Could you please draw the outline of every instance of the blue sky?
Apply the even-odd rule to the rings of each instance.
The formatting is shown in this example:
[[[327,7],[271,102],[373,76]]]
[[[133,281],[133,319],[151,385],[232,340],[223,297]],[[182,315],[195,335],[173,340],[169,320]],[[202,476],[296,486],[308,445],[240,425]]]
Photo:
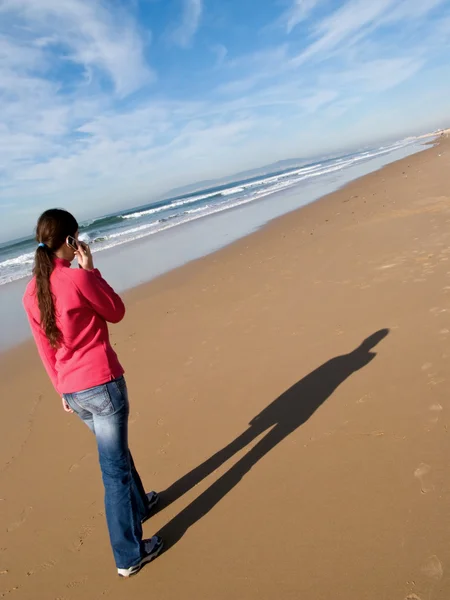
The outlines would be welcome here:
[[[39,213],[50,206],[63,206],[84,218],[151,201],[171,188],[204,179],[218,177],[285,158],[302,157],[403,137],[450,124],[450,0],[164,0],[0,0],[0,242],[30,231]]]

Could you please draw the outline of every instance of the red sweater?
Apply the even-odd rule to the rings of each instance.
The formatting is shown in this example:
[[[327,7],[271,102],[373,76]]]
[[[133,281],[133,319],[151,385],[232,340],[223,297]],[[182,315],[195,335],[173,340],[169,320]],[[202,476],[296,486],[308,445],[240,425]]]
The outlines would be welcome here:
[[[51,275],[51,289],[54,297],[58,326],[62,334],[62,345],[56,350],[52,348],[40,324],[40,314],[36,294],[36,283],[34,277],[28,285],[23,300],[23,302],[40,356],[54,386],[59,394],[78,392],[103,384],[120,377],[124,372],[110,343],[107,322],[116,323],[123,319],[125,312],[124,304],[120,298],[101,276],[98,270],[71,269],[69,262],[55,257],[54,262],[55,267]]]

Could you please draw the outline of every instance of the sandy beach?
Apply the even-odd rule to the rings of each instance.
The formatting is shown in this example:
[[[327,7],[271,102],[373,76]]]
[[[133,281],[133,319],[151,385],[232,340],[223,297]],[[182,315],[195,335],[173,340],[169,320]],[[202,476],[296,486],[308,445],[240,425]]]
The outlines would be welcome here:
[[[304,208],[284,216],[238,242],[126,293],[127,317],[111,330],[113,342],[125,367],[132,406],[130,445],[146,488],[162,491],[162,509],[144,526],[147,537],[159,532],[167,541],[166,552],[129,582],[117,578],[110,550],[103,508],[103,495],[94,439],[75,416],[65,414],[30,341],[0,356],[0,597],[9,599],[89,600],[134,598],[217,600],[228,599],[289,600],[448,600],[450,596],[448,525],[450,515],[449,436],[450,292],[450,142],[444,135],[436,146],[383,168]]]

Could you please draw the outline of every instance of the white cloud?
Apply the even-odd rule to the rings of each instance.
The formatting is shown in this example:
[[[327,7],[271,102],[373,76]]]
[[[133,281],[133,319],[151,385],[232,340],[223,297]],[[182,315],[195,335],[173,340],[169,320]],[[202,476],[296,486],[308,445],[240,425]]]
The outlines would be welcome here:
[[[359,84],[362,83],[365,91],[385,91],[400,84],[408,79],[418,72],[424,65],[424,60],[412,58],[394,58],[390,59],[381,59],[364,62],[360,64],[355,68],[340,73],[340,78],[343,83]]]
[[[132,191],[134,203],[149,201],[168,188],[188,183],[193,171],[201,169],[217,175],[222,174],[222,160],[224,152],[235,156],[233,168],[239,168],[238,149],[248,138],[255,125],[253,119],[245,117],[186,120],[182,127],[169,130],[169,135],[162,139],[153,138],[145,131],[142,138],[129,133],[129,127],[136,128],[144,114],[141,110],[114,117],[116,128],[113,136],[108,137],[108,127],[112,120],[96,121],[86,128],[90,140],[68,156],[56,156],[43,163],[23,168],[17,175],[14,188],[8,191],[9,202],[21,198],[27,190],[33,189],[34,209],[36,214],[50,203],[60,201],[61,189],[65,189],[64,204],[67,208],[87,217],[122,207]],[[166,123],[170,123],[170,115],[166,115]],[[148,144],[142,143],[146,135]]]
[[[297,66],[303,63],[307,60],[319,54],[323,57],[329,58],[331,53],[337,46],[343,42],[350,43],[361,38],[363,32],[374,23],[376,24],[381,15],[395,3],[395,0],[375,0],[371,3],[366,0],[351,0],[339,9],[322,20],[314,29],[314,36],[318,38],[309,47],[293,60],[293,64]]]
[[[183,0],[183,9],[180,23],[173,31],[170,36],[171,40],[178,45],[185,48],[189,46],[199,27],[203,9],[202,0]]]
[[[207,169],[209,173],[223,174],[223,156],[227,155],[227,168],[241,169],[239,150],[246,144],[252,144],[258,131],[277,131],[276,125],[283,126],[276,118],[257,114],[258,108],[280,104],[291,104],[296,113],[312,113],[329,104],[338,96],[333,90],[306,91],[292,83],[269,88],[249,97],[223,103],[201,102],[153,102],[121,113],[111,110],[85,121],[77,130],[82,137],[65,150],[63,144],[44,161],[21,164],[15,171],[13,186],[8,192],[8,199],[20,198],[32,187],[36,207],[42,207],[53,198],[57,199],[63,188],[65,201],[69,207],[82,198],[85,205],[91,204],[91,211],[97,213],[113,203],[118,203],[132,191],[136,204],[139,194],[149,200],[168,187],[188,183],[196,170]],[[16,159],[25,148],[38,152],[39,137],[23,139],[15,134],[14,139],[19,146]]]
[[[337,89],[329,89],[326,81],[318,82],[314,85],[305,82],[300,79],[293,78],[289,81],[267,84],[259,90],[250,92],[237,98],[227,100],[215,105],[215,114],[230,114],[245,111],[254,112],[260,110],[266,110],[275,108],[289,110],[296,114],[310,114],[315,112],[323,106],[332,102],[339,96],[339,82],[333,81]],[[211,115],[211,109],[204,107],[202,110]],[[219,88],[218,92],[222,92],[222,88]]]
[[[327,105],[333,102],[339,95],[338,91],[332,90],[319,90],[301,99],[299,103],[302,108],[309,113],[313,113]]]
[[[116,97],[120,98],[140,88],[152,78],[152,70],[145,64],[144,47],[138,28],[129,15],[116,11],[108,11],[102,0],[13,0],[0,0],[0,94],[2,98],[2,108],[0,118],[0,167],[3,181],[7,182],[8,191],[24,189],[21,183],[35,167],[38,175],[40,168],[58,157],[62,160],[78,153],[86,140],[79,128],[98,114],[108,110]],[[102,91],[105,77],[113,84],[113,92]],[[24,194],[30,197],[30,189]]]
[[[406,57],[378,58],[354,61],[350,61],[348,64],[342,65],[338,68],[334,67],[323,68],[317,78],[317,84],[323,87],[330,86],[334,89],[339,91],[341,95],[358,95],[384,92],[401,84],[417,74],[426,64],[425,58],[418,53],[418,56]]]
[[[361,102],[362,98],[357,96],[353,97],[350,96],[326,106],[321,113],[321,117],[335,122],[347,112]]]
[[[316,6],[322,0],[294,0],[291,6],[283,15],[281,20],[286,29],[287,33],[291,33],[294,28],[303,21],[307,19]]]
[[[222,44],[214,44],[216,45],[212,46],[212,50],[216,55],[217,59],[216,63],[216,67],[220,67],[224,62],[228,54],[228,50],[226,46]]]
[[[155,75],[145,61],[143,40],[136,25],[127,13],[117,8],[109,10],[104,2],[96,0],[0,0],[0,12],[6,31],[8,19],[14,19],[16,42],[18,33],[23,37],[22,43],[29,44],[28,53],[32,46],[43,51],[52,51],[58,54],[60,60],[74,63],[83,67],[90,78],[93,69],[103,73],[112,81],[117,94],[124,96],[138,89],[151,80]],[[7,60],[13,62],[14,56],[9,54]],[[21,30],[16,25],[22,25]]]
[[[348,0],[345,4],[327,16],[314,26],[312,30],[312,36],[317,39],[292,60],[292,65],[299,66],[312,58],[321,59],[330,59],[342,46],[347,50],[368,36],[381,27],[387,25],[400,24],[404,27],[408,21],[421,19],[446,0],[376,0],[371,1],[363,0]]]
[[[235,71],[240,74],[236,79],[229,79],[217,87],[218,93],[233,94],[241,94],[249,91],[254,88],[263,81],[272,78],[287,69],[289,60],[288,53],[288,47],[285,43],[278,46],[272,47],[259,51],[228,60],[224,65],[228,71]]]
[[[393,12],[387,14],[383,22],[395,22],[412,19],[421,19],[440,5],[448,1],[446,0],[401,0],[397,6],[391,11]]]

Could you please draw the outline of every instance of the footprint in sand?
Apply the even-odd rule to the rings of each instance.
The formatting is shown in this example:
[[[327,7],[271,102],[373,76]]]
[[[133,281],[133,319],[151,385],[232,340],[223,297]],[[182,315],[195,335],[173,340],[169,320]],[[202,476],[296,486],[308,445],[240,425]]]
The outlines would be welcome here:
[[[166,439],[166,441],[157,452],[161,455],[165,455],[167,452],[167,450],[171,444],[171,443],[170,439]],[[169,438],[169,434],[166,433],[166,438]]]
[[[48,571],[52,569],[56,566],[57,562],[57,561],[53,559],[49,559],[40,565],[38,569],[40,571]]]
[[[435,424],[438,422],[440,414],[443,409],[442,405],[438,403],[435,403],[429,407],[430,412],[432,416],[429,420],[430,424]]]
[[[15,591],[19,590],[19,586],[15,586],[11,588],[4,591],[5,592],[0,593],[0,598],[4,598],[5,597],[13,592],[17,592]]]
[[[87,577],[84,578],[80,580],[78,580],[70,581],[70,582],[66,584],[66,588],[70,589],[79,587],[86,584],[87,580]]]
[[[48,571],[52,569],[56,566],[57,562],[57,561],[53,559],[49,559],[49,560],[42,563],[27,571],[26,575],[28,576],[26,577],[31,577],[42,571]]]
[[[133,412],[129,419],[129,425],[132,425],[139,419],[140,415],[139,411]]]
[[[16,521],[10,524],[7,528],[7,532],[9,533],[17,529],[24,523],[28,516],[31,511],[33,510],[32,507],[26,507],[22,512],[20,516],[19,520]]]
[[[83,546],[86,540],[93,532],[93,528],[85,525],[83,525],[78,535],[76,542],[73,543],[73,549],[78,552]]]
[[[428,376],[429,379],[428,384],[432,386],[437,386],[445,382],[445,378],[439,377],[434,373],[430,373]]]
[[[424,463],[421,463],[418,468],[414,472],[414,476],[419,480],[421,488],[421,493],[424,494],[428,493],[434,490],[434,485],[429,482],[429,478],[431,470],[430,466]]]
[[[443,313],[447,312],[447,309],[438,307],[432,307],[429,312],[437,316]]]
[[[444,570],[441,562],[435,554],[428,559],[426,563],[422,566],[421,571],[425,576],[432,580],[436,582],[440,581],[442,579]]]
[[[371,394],[366,394],[364,395],[355,402],[358,404],[363,404],[371,400],[372,398]]]

